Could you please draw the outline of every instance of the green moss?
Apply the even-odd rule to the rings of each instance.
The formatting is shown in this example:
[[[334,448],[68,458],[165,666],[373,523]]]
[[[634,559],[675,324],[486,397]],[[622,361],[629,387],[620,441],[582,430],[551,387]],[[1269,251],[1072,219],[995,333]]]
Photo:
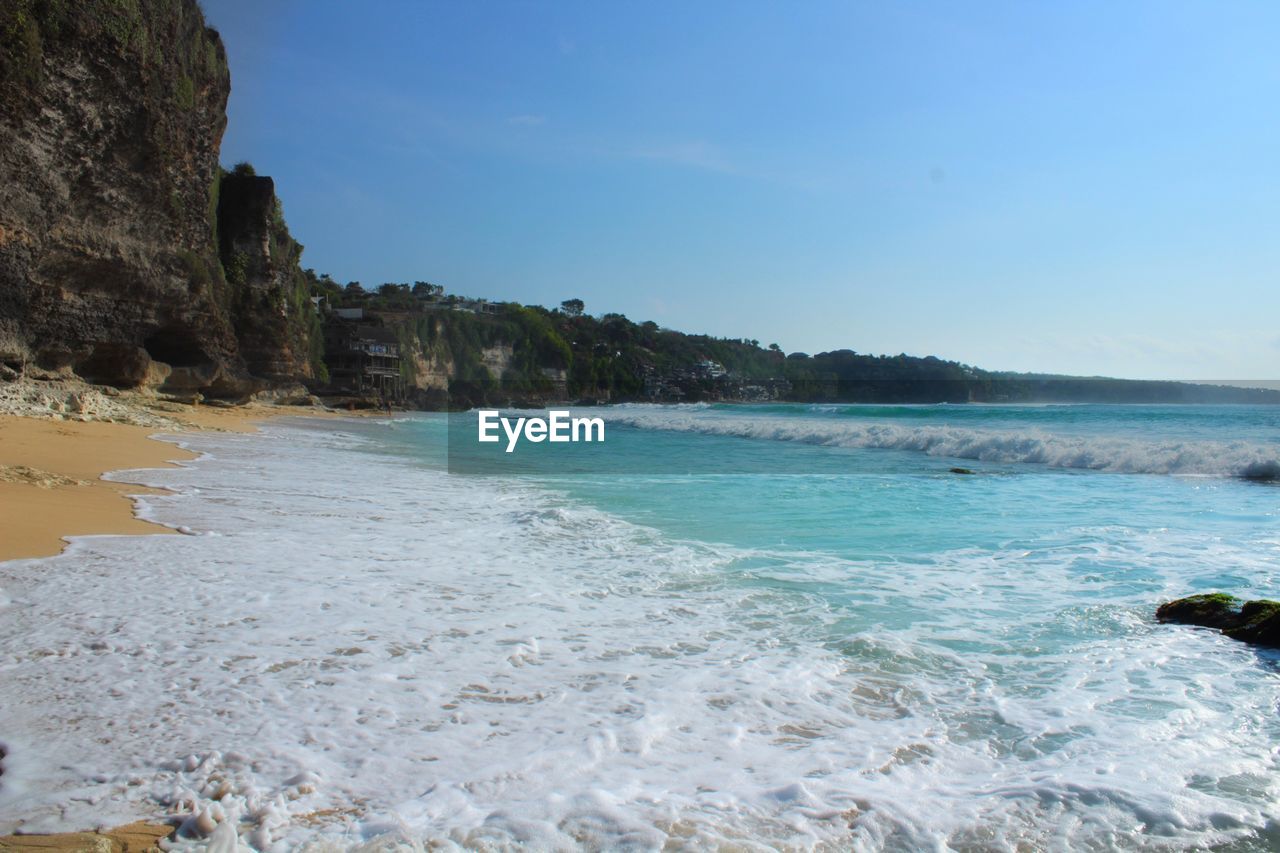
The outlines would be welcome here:
[[[201,57],[204,74],[212,80],[226,74],[227,70],[224,53],[220,50],[217,42],[211,38],[206,38],[201,49]]]
[[[243,286],[247,280],[249,257],[245,252],[235,252],[224,267],[225,275],[228,283],[238,287]]]
[[[214,283],[214,275],[207,260],[196,252],[186,249],[182,249],[177,252],[177,256],[186,271],[191,292],[200,292],[208,290]]]
[[[1232,595],[1224,593],[1211,593],[1191,596],[1179,600],[1183,602],[1192,602],[1199,606],[1234,608],[1239,603],[1239,599]]]
[[[1280,614],[1280,602],[1269,600],[1253,600],[1245,603],[1241,610],[1241,616],[1251,623],[1273,618]]]
[[[1157,609],[1156,616],[1159,621],[1199,625],[1222,628],[1232,623],[1237,616],[1240,600],[1234,596],[1223,593],[1209,593],[1190,596],[1172,601],[1162,605]]]
[[[212,242],[216,248],[219,244],[219,235],[217,218],[221,184],[222,178],[227,174],[220,166],[216,171],[210,184],[208,194],[207,217],[210,227]]]
[[[1159,621],[1198,625],[1221,629],[1225,635],[1237,640],[1257,645],[1280,647],[1280,602],[1268,600],[1253,600],[1242,604],[1238,598],[1224,593],[1210,593],[1179,599],[1162,605],[1157,611]]]
[[[1229,637],[1246,642],[1269,646],[1280,646],[1280,602],[1268,600],[1255,600],[1244,603],[1239,616],[1240,624],[1224,631]]]
[[[185,110],[190,110],[194,107],[195,99],[195,92],[193,80],[185,74],[181,74],[177,80],[175,86],[174,100],[178,107]]]
[[[395,327],[395,332],[401,355],[400,362],[400,374],[406,385],[411,385],[415,382],[417,375],[417,366],[413,354],[421,351],[421,343],[414,328],[404,325]]]
[[[219,80],[227,75],[225,56],[216,31],[205,27],[197,6],[185,0],[8,0],[0,5],[0,80],[35,83],[45,48],[51,43],[66,39],[103,44],[123,56],[131,56],[144,66],[152,66],[173,82],[181,74],[190,78],[194,92],[196,79]],[[179,38],[161,37],[159,33],[167,33],[174,22],[178,25]]]
[[[137,52],[146,54],[145,48],[149,41],[144,22],[142,12],[137,0],[96,0],[85,13],[98,29],[113,45],[120,53]]]
[[[33,87],[40,82],[44,48],[40,23],[29,0],[20,0],[0,14],[0,35],[3,39],[0,49],[0,81],[24,87]]]

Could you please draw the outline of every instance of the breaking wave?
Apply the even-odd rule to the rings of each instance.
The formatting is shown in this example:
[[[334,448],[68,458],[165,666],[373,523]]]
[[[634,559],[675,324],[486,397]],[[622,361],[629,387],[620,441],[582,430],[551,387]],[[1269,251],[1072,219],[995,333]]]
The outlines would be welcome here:
[[[1157,440],[1053,433],[1039,429],[1021,430],[986,429],[937,425],[913,426],[879,422],[865,423],[822,419],[722,414],[705,408],[684,406],[660,408],[619,407],[609,412],[609,422],[638,428],[800,443],[822,446],[913,451],[933,456],[1007,464],[1038,464],[1056,468],[1149,474],[1231,477],[1260,481],[1280,481],[1280,448],[1247,441]]]

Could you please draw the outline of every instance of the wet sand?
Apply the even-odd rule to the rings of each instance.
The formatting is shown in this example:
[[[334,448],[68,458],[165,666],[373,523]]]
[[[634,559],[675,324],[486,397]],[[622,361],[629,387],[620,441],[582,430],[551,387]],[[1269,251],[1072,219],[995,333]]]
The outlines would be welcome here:
[[[127,469],[171,467],[173,462],[196,456],[169,443],[152,440],[150,436],[167,432],[162,428],[107,423],[0,415],[0,560],[53,556],[64,550],[67,536],[106,534],[173,534],[171,529],[135,518],[133,502],[127,495],[155,493],[143,486],[100,480],[103,473]],[[306,409],[253,405],[229,409],[187,406],[173,417],[195,428],[253,432],[255,422],[278,416],[315,416],[321,413]]]

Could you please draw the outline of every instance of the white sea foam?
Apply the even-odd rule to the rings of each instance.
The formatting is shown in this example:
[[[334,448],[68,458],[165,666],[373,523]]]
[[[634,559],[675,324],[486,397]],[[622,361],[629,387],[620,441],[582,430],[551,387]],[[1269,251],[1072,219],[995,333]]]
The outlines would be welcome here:
[[[1270,480],[1280,479],[1280,447],[1247,441],[1185,440],[1147,440],[1109,436],[1060,434],[1040,429],[1017,430],[930,425],[921,426],[852,420],[727,414],[701,406],[621,406],[602,410],[610,422],[641,428],[839,447],[918,451],[932,456],[1000,463],[1029,463],[1061,468],[1133,473],[1192,475]]]
[[[0,829],[62,829],[135,819],[142,812],[185,816],[183,846],[252,844],[257,850],[433,844],[499,849],[821,846],[905,849],[1188,845],[1268,831],[1280,817],[1275,749],[1280,682],[1249,648],[1207,633],[1149,625],[1145,609],[1110,604],[1129,580],[1122,569],[1102,579],[1078,568],[1102,559],[1165,576],[1172,592],[1185,581],[1169,568],[1206,560],[1274,574],[1274,552],[1150,531],[1140,537],[1099,530],[996,552],[959,550],[909,564],[685,544],[530,487],[458,478],[376,454],[328,433],[272,427],[265,436],[197,435],[187,442],[212,455],[184,469],[148,472],[145,479],[183,494],[146,497],[146,516],[219,536],[82,538],[62,557],[3,564],[0,583],[12,601],[0,609],[3,738],[10,751],[0,789]],[[832,609],[817,588],[844,581],[868,611],[914,617],[889,627]]]

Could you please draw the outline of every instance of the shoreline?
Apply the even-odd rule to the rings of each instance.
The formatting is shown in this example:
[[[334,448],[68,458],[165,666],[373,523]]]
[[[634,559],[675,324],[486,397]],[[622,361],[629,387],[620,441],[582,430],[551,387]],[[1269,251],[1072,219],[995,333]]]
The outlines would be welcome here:
[[[172,534],[177,531],[136,517],[134,495],[163,493],[141,485],[102,479],[109,472],[134,469],[175,467],[177,462],[196,458],[196,454],[152,439],[154,428],[111,423],[79,423],[0,415],[0,561],[51,557],[62,553],[69,543],[67,537],[93,535]]]
[[[50,409],[48,415],[0,410],[0,562],[51,557],[62,553],[70,543],[68,537],[99,535],[173,535],[177,530],[137,517],[135,497],[166,492],[125,480],[103,479],[107,474],[132,470],[173,468],[200,455],[153,436],[194,431],[256,432],[259,422],[282,416],[327,417],[353,414],[253,403],[233,408],[207,407],[167,404],[161,413],[134,407],[148,416],[161,416],[154,426],[117,420],[70,419]]]
[[[230,408],[165,404],[161,418],[166,423],[153,425],[68,416],[58,412],[0,410],[0,563],[56,557],[65,552],[74,536],[175,535],[179,530],[138,517],[136,497],[171,493],[126,480],[104,480],[107,474],[135,470],[175,468],[202,455],[157,437],[198,431],[257,433],[262,422],[279,417],[323,418],[361,416],[356,413],[252,403]],[[161,841],[174,835],[179,825],[144,817],[120,826],[0,835],[0,851],[15,850],[81,851],[85,849],[119,851],[158,850]],[[131,413],[144,423],[159,413],[134,400]]]
[[[143,820],[108,829],[104,828],[82,831],[0,836],[0,853],[7,851],[52,851],[56,853],[83,853],[87,851],[110,853],[140,853],[144,851],[161,850],[160,842],[172,836],[177,827]]]

